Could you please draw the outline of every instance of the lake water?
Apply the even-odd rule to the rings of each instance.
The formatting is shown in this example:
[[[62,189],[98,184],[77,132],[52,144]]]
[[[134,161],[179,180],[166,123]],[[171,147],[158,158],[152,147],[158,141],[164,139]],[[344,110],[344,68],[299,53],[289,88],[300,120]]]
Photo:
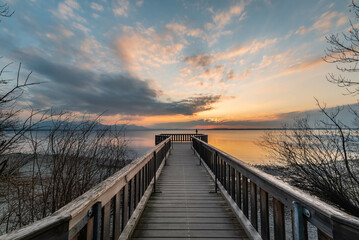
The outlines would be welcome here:
[[[271,160],[268,156],[267,152],[258,144],[258,142],[264,134],[265,130],[200,130],[199,133],[206,134],[208,135],[208,143],[225,152],[245,162],[252,164],[270,164]],[[195,133],[195,130],[147,130],[145,131],[126,131],[126,136],[130,142],[130,146],[139,156],[145,153],[150,149],[155,146],[155,135],[163,133]]]

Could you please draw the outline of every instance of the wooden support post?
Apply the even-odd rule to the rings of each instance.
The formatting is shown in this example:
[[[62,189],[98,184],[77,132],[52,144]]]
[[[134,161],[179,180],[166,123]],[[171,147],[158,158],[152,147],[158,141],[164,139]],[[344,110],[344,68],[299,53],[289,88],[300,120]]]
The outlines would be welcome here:
[[[138,203],[140,200],[140,172],[138,172],[135,176],[135,184],[136,182],[135,191],[135,205],[134,207],[136,208]]]
[[[264,240],[268,240],[270,239],[269,216],[269,210],[268,197],[268,193],[266,192],[262,189],[260,189],[260,206],[261,224],[261,235],[263,239]]]
[[[101,238],[101,226],[102,220],[101,222],[102,214],[102,209],[101,202],[97,202],[93,207],[94,224],[93,225],[93,239],[96,240],[100,240]]]
[[[242,175],[242,187],[243,193],[242,191],[243,195],[243,209],[242,209],[245,216],[248,218],[249,213],[248,202],[248,181],[247,177],[246,177]]]
[[[241,204],[241,176],[240,172],[236,171],[236,203],[239,208],[242,209]]]
[[[128,205],[129,207],[128,198],[128,188],[129,182],[124,186],[123,191],[123,210],[122,214],[123,214],[122,220],[123,218],[122,223],[121,230],[123,230],[127,223],[129,218],[128,211]]]
[[[251,207],[251,222],[253,226],[257,231],[258,229],[258,224],[257,207],[257,187],[254,182],[251,181],[250,184],[250,189]]]
[[[130,191],[129,204],[130,202],[129,207],[129,217],[131,217],[134,210],[135,198],[135,177],[133,177],[130,182]]]
[[[273,199],[273,208],[274,226],[274,239],[277,240],[284,240],[285,238],[285,220],[284,205],[278,200],[274,198]]]
[[[121,233],[121,196],[121,191],[115,195],[114,208],[114,212],[113,233],[114,239],[118,239]]]
[[[217,183],[218,179],[217,181],[218,176],[217,173],[218,175],[217,166],[217,152],[215,151],[213,155],[213,160],[214,170],[213,175],[214,173],[215,190],[214,191],[210,191],[210,193],[217,193],[218,187],[218,181]]]
[[[87,224],[86,235],[86,239],[88,240],[92,240],[95,238],[93,237],[94,231],[94,217],[91,217],[88,222]]]
[[[111,231],[111,226],[110,222],[111,214],[111,201],[110,201],[103,207],[102,224],[102,239],[110,239]]]
[[[231,196],[234,201],[235,199],[236,192],[235,183],[236,183],[235,180],[235,170],[232,166],[230,169],[231,169]]]

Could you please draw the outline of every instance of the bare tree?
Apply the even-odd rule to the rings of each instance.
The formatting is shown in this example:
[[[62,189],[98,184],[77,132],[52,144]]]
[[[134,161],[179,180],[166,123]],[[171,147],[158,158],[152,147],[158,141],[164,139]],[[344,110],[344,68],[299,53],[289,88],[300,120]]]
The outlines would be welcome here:
[[[31,150],[26,154],[22,154],[18,157],[29,159],[26,165],[22,169],[22,174],[8,176],[4,181],[0,181],[0,188],[5,191],[3,204],[5,211],[0,214],[0,231],[7,232],[11,231],[47,216],[54,212],[98,183],[110,176],[131,161],[128,150],[127,141],[124,137],[124,128],[118,128],[111,126],[104,126],[99,124],[100,117],[93,119],[85,117],[80,118],[70,114],[53,114],[48,122],[50,126],[50,131],[40,131],[32,129],[25,135]]]
[[[281,166],[279,175],[285,180],[296,186],[322,198],[322,199],[335,205],[352,215],[359,216],[359,130],[343,123],[339,115],[345,108],[340,106],[334,110],[329,110],[322,106],[316,101],[324,120],[310,124],[306,118],[296,120],[294,125],[277,132],[267,132],[261,144],[268,149],[275,160]],[[328,81],[336,84],[340,87],[345,87],[349,94],[359,94],[359,80],[347,77],[359,71],[359,27],[350,20],[350,29],[341,35],[333,34],[326,38],[329,46],[323,59],[327,62],[336,64],[337,68],[341,73],[337,75],[332,73],[327,76]],[[359,112],[352,107],[348,107],[353,119],[353,123],[358,127]],[[355,21],[359,19],[359,5],[353,1],[350,7],[355,17]]]
[[[25,80],[20,80],[21,70],[21,63],[20,63],[17,71],[17,75],[15,79],[8,78],[4,77],[4,71],[11,65],[9,64],[3,67],[0,71],[0,176],[4,173],[5,169],[8,165],[9,161],[8,155],[21,143],[21,139],[24,133],[35,126],[46,118],[44,112],[29,109],[29,115],[21,120],[18,117],[23,110],[17,105],[18,101],[24,92],[26,88],[32,85],[39,84],[37,83],[30,83],[28,82],[31,72],[26,76]]]
[[[343,73],[338,75],[337,74],[331,73],[326,76],[328,81],[336,84],[340,87],[346,88],[348,94],[353,94],[355,95],[359,93],[359,80],[354,79],[349,77],[350,73],[355,73],[359,72],[359,31],[358,24],[353,23],[353,21],[349,19],[350,27],[347,32],[343,32],[342,34],[333,34],[326,37],[327,41],[329,45],[326,50],[326,55],[323,59],[327,62],[336,64],[338,70]],[[354,15],[354,21],[359,21],[359,5],[352,0],[351,9]]]
[[[330,111],[319,105],[318,105],[326,121],[319,121],[314,125],[309,123],[306,118],[297,120],[294,125],[281,131],[271,132],[267,132],[263,138],[261,145],[268,149],[276,163],[281,167],[279,174],[284,180],[325,200],[341,208],[352,215],[359,216],[359,130],[350,128],[341,122],[339,116],[342,109],[338,107],[335,111]]]

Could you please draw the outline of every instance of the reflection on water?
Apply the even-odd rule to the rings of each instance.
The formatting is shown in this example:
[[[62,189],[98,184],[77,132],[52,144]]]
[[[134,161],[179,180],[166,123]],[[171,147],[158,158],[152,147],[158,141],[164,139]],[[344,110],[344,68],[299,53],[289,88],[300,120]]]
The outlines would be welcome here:
[[[214,146],[245,162],[252,164],[269,164],[270,160],[263,149],[255,142],[259,141],[264,132],[263,130],[200,130],[199,133],[208,134],[208,143]],[[130,142],[129,144],[132,149],[137,152],[139,156],[145,153],[155,145],[155,135],[162,133],[195,133],[195,130],[150,130],[146,131],[126,131],[126,136]]]

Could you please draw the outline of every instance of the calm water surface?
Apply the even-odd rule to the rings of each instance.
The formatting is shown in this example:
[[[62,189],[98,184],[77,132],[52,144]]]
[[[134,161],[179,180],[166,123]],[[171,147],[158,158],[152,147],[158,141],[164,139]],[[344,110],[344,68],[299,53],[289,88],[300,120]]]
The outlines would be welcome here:
[[[265,131],[261,130],[200,130],[199,133],[208,134],[208,143],[216,147],[245,162],[252,164],[270,164],[271,160],[263,148],[257,143],[261,138]],[[165,133],[195,133],[195,130],[147,130],[145,131],[126,131],[126,136],[130,142],[130,146],[139,156],[145,153],[155,145],[154,139],[156,134]]]

